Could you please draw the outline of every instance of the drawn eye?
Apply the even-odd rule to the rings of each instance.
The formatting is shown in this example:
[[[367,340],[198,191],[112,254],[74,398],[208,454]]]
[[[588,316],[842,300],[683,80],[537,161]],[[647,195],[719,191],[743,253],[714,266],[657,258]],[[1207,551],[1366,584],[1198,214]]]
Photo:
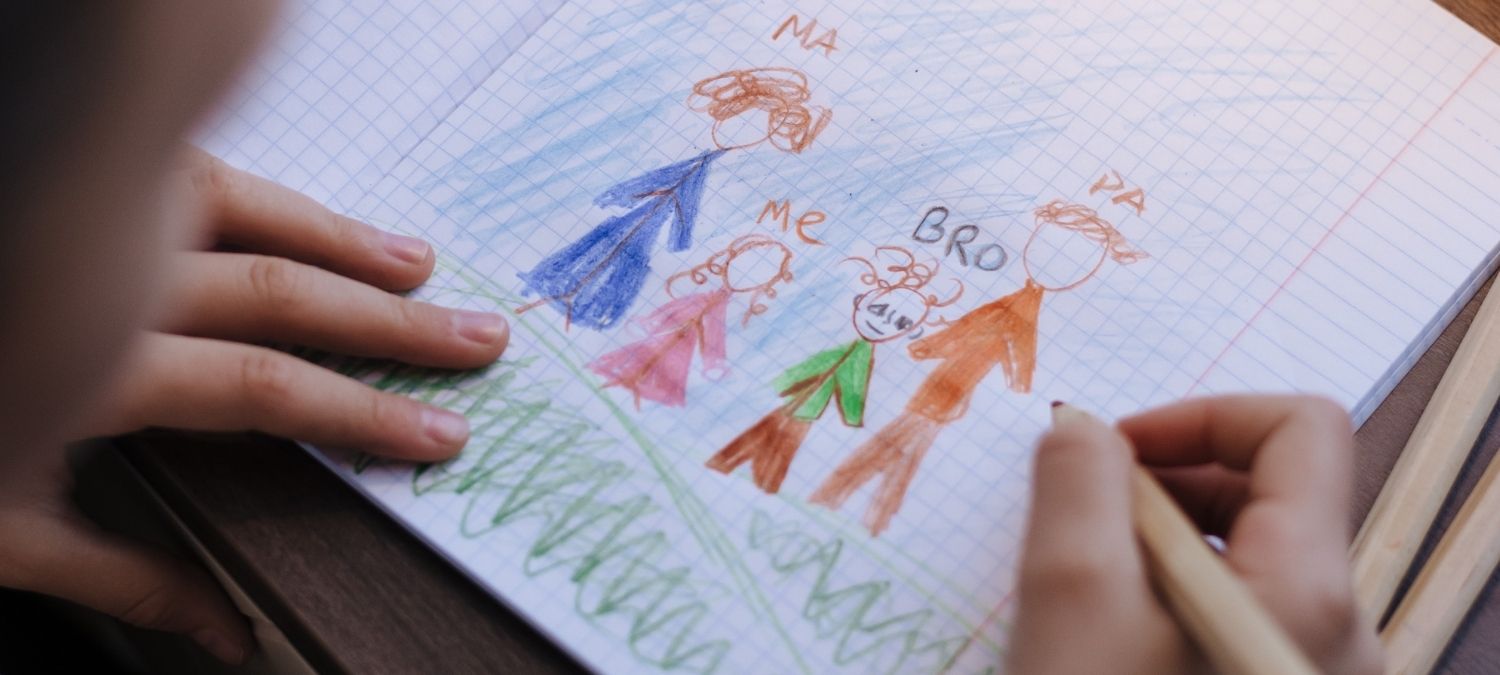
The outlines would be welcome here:
[[[896,324],[899,330],[906,330],[912,326],[913,322],[910,318],[903,316],[896,320]]]
[[[884,316],[888,309],[889,305],[886,303],[875,303],[870,305],[869,309],[875,316],[880,317]]]

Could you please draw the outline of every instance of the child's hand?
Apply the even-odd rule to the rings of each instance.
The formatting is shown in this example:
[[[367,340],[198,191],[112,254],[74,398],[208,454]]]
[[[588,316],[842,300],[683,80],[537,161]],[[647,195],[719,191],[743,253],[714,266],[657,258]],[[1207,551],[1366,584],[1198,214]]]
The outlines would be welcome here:
[[[149,427],[221,431],[256,430],[330,447],[347,447],[399,458],[434,461],[454,455],[465,443],[469,427],[461,415],[374,389],[257,343],[269,341],[443,368],[474,368],[493,362],[507,346],[508,328],[502,316],[447,309],[390,294],[423,284],[434,268],[434,250],[422,241],[387,233],[331,212],[303,195],[227,166],[204,153],[194,152],[180,180],[205,203],[204,228],[220,247],[233,246],[237,252],[184,252],[172,260],[164,314],[157,330],[143,336],[92,434],[113,434]]]
[[[1122,421],[1117,430],[1087,420],[1056,429],[1040,442],[1035,462],[1032,511],[1018,579],[1018,610],[1008,661],[1013,673],[1179,673],[1207,669],[1152,589],[1132,527],[1130,501],[1131,446],[1204,530],[1227,541],[1226,561],[1323,672],[1380,674],[1382,665],[1376,633],[1356,608],[1348,565],[1349,525],[1353,444],[1346,413],[1333,403],[1304,397],[1227,397],[1185,402]]]
[[[148,427],[227,431],[257,430],[332,447],[349,447],[400,458],[435,461],[456,454],[467,440],[468,426],[462,416],[372,388],[256,343],[270,341],[446,368],[474,368],[494,361],[507,346],[507,324],[500,316],[449,310],[400,298],[387,291],[410,289],[426,280],[435,266],[433,249],[418,240],[394,236],[334,214],[302,195],[230,168],[197,151],[180,175],[177,194],[188,196],[178,208],[200,213],[201,229],[220,246],[233,246],[237,252],[182,251],[170,259],[169,284],[157,329],[139,336],[132,359],[102,405],[102,416],[75,434],[79,437],[120,433]],[[141,626],[187,634],[223,660],[240,661],[253,644],[245,622],[214,582],[197,566],[98,530],[72,507],[67,469],[59,453],[15,457],[0,470],[0,586],[57,595]]]

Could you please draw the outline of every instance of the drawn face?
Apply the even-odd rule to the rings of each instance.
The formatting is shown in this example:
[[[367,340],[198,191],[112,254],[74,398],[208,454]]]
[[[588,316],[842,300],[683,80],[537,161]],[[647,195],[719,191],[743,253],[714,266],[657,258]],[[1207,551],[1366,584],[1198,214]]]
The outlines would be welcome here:
[[[1022,255],[1023,265],[1029,278],[1048,291],[1063,291],[1071,289],[1087,281],[1098,272],[1107,256],[1107,251],[1103,245],[1056,223],[1043,221],[1039,223],[1027,243]]]
[[[927,317],[929,307],[925,297],[920,293],[909,288],[891,288],[868,292],[856,299],[853,317],[853,324],[860,336],[872,342],[883,342],[910,335],[920,328]]]
[[[789,277],[787,269],[792,255],[786,248],[778,244],[758,244],[735,252],[726,264],[723,277],[727,288],[734,292],[744,292],[768,289]]]
[[[760,144],[769,139],[773,131],[770,127],[770,122],[766,113],[758,110],[751,110],[728,119],[716,121],[711,132],[717,148],[729,150],[749,148]]]

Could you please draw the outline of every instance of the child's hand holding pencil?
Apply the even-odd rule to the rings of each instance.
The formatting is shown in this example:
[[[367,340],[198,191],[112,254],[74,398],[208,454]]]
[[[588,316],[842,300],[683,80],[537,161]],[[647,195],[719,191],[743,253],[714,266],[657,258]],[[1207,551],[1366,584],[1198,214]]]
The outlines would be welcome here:
[[[1007,673],[1176,673],[1208,670],[1209,664],[1242,672],[1286,672],[1305,658],[1321,673],[1380,673],[1383,663],[1376,633],[1356,608],[1347,556],[1353,442],[1346,414],[1337,405],[1306,397],[1219,397],[1185,402],[1126,419],[1116,429],[1065,405],[1056,409],[1054,430],[1041,441],[1035,457],[1033,502],[1018,581],[1018,607]],[[1198,552],[1184,523],[1186,549],[1170,522],[1175,509],[1151,509],[1158,481],[1205,534],[1218,535],[1228,543],[1220,565],[1206,545]],[[1253,599],[1233,600],[1247,588]],[[1296,645],[1278,649],[1287,636]]]

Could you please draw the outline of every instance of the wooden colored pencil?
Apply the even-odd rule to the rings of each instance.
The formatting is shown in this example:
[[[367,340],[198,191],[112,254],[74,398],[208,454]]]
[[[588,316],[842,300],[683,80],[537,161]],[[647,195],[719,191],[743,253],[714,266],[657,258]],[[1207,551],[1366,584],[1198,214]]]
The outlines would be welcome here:
[[[1356,596],[1366,612],[1374,621],[1383,616],[1459,473],[1500,394],[1500,306],[1499,293],[1491,292],[1483,303],[1356,538],[1351,551]]]
[[[1493,459],[1387,624],[1381,634],[1387,653],[1388,673],[1392,675],[1425,675],[1431,671],[1500,561],[1500,485],[1500,457]]]
[[[1292,675],[1316,673],[1311,664],[1243,583],[1232,572],[1152,474],[1137,464],[1132,472],[1132,518],[1152,573],[1180,626],[1195,641],[1218,671],[1232,675]],[[1071,417],[1089,415],[1067,404],[1053,404],[1053,424]]]

